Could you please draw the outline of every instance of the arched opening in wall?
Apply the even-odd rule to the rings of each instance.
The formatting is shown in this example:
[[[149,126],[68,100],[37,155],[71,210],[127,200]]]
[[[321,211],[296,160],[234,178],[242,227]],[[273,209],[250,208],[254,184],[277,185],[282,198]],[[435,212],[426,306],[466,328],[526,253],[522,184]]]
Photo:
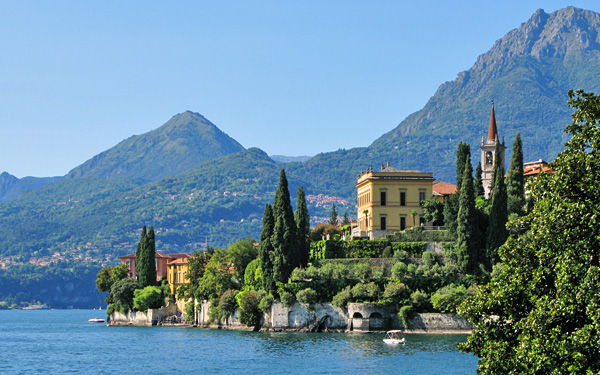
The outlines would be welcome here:
[[[319,320],[319,323],[317,328],[317,332],[327,332],[332,325],[333,323],[333,319],[329,316],[327,315],[325,316]]]
[[[365,323],[362,314],[359,312],[355,312],[352,317],[352,329],[355,330],[365,330],[364,323]],[[368,323],[368,320],[365,322]],[[368,327],[365,329],[368,330]]]
[[[384,320],[382,315],[378,312],[374,312],[370,315],[369,319],[369,323],[370,329],[375,330],[383,330],[384,328]]]

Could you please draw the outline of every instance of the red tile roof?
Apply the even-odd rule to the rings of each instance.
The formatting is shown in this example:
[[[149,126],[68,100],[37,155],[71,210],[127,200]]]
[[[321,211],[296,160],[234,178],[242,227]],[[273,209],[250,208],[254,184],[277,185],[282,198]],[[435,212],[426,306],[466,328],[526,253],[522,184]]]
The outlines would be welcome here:
[[[454,194],[457,192],[457,186],[452,184],[441,181],[437,181],[433,183],[433,188],[432,188],[434,196],[435,195],[442,195],[444,196]]]

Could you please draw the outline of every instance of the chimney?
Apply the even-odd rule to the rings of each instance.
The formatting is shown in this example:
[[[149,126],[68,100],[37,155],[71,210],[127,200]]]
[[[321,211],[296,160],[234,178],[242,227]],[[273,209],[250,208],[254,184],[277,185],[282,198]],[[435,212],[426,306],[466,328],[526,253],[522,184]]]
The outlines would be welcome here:
[[[387,165],[388,169],[390,167],[390,163],[388,160]]]
[[[385,169],[384,165],[381,165],[381,170],[383,171]]]

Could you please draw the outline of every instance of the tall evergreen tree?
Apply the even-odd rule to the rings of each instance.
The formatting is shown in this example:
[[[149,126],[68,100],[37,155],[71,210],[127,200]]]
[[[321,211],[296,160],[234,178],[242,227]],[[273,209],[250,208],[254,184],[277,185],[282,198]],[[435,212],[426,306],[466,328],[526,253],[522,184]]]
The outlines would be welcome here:
[[[329,221],[328,224],[333,225],[337,225],[338,223],[338,218],[336,210],[335,203],[332,204],[331,216]]]
[[[286,175],[283,168],[280,175],[280,183],[274,200],[273,209],[273,217],[275,223],[272,238],[271,236],[274,257],[273,260],[273,266],[274,280],[277,282],[287,282],[292,270],[300,264],[298,252],[297,229],[291,204]]]
[[[347,215],[347,212],[346,214],[345,212],[344,217],[341,224],[343,226],[350,225],[350,221]]]
[[[297,191],[297,206],[295,214],[295,220],[297,228],[298,242],[299,265],[302,267],[306,267],[309,261],[310,245],[310,219],[305,197],[303,186],[300,186]]]
[[[464,172],[465,164],[468,158],[470,161],[470,145],[464,142],[460,142],[457,149],[456,158],[456,167],[457,175],[456,180],[457,186],[457,190],[456,194],[446,197],[444,204],[443,214],[444,216],[444,223],[451,233],[456,233],[457,229],[457,217],[459,209],[459,198],[461,193],[462,181]]]
[[[476,168],[475,175],[474,189],[475,193],[475,197],[484,196],[485,194],[484,185],[483,187],[482,171],[481,162],[479,162]]]
[[[506,224],[508,220],[507,201],[507,193],[504,178],[504,171],[499,162],[499,148],[497,144],[494,167],[494,181],[491,199],[491,206],[489,218],[489,224],[487,232],[487,245],[486,243],[488,267],[490,267],[499,261],[497,249],[505,242],[508,237],[508,232],[506,228]]]
[[[508,214],[515,213],[521,216],[524,212],[524,208],[526,203],[525,194],[525,184],[523,170],[523,154],[520,133],[518,133],[513,144],[511,160],[511,163],[508,171],[506,184],[508,200]]]
[[[459,199],[459,206],[457,222],[456,260],[459,271],[465,273],[471,273],[478,268],[479,261],[477,243],[476,239],[477,233],[475,219],[475,201],[472,172],[472,168],[468,154],[465,162]]]
[[[271,205],[266,204],[264,213],[262,230],[260,238],[259,253],[258,257],[260,258],[261,265],[263,281],[262,281],[265,291],[270,292],[275,292],[275,282],[273,276],[273,247],[271,242],[271,238],[273,234],[274,226],[274,219]]]
[[[136,271],[139,284],[141,288],[145,288],[147,286],[155,285],[156,281],[155,240],[154,230],[151,226],[147,233],[144,226],[138,247],[136,251]]]
[[[457,149],[456,160],[456,172],[457,194],[459,194],[461,188],[465,162],[466,162],[468,156],[470,159],[470,145],[464,142],[460,142]]]

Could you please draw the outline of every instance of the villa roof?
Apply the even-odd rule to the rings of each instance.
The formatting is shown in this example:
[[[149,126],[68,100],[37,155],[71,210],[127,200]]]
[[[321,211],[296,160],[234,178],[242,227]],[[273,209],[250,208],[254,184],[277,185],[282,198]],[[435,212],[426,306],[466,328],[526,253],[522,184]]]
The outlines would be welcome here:
[[[440,195],[445,196],[449,195],[454,194],[457,192],[457,186],[452,184],[441,181],[435,181],[433,184],[432,191],[434,195]]]
[[[154,257],[159,259],[161,258],[174,259],[183,258],[187,258],[191,257],[191,255],[186,253],[178,253],[168,254],[162,253],[157,251]],[[135,259],[136,257],[136,253],[132,253],[134,254],[130,254],[123,256],[119,257],[119,259]]]

